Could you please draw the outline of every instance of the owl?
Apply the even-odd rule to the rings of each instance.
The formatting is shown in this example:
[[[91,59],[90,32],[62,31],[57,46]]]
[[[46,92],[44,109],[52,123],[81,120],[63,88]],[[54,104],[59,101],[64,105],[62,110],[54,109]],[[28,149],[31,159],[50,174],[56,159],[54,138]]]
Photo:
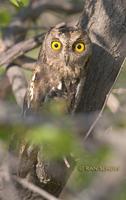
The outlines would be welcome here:
[[[91,42],[86,31],[85,31],[78,27],[72,27],[65,24],[60,24],[50,29],[45,36],[39,55],[28,89],[26,93],[24,105],[24,112],[27,116],[28,111],[38,112],[43,107],[46,102],[53,100],[65,100],[67,106],[66,112],[71,113],[75,111],[79,101],[83,88],[86,76],[88,59],[90,59],[92,48]],[[68,175],[68,168],[70,168],[68,158],[61,158],[61,160],[57,160],[49,161],[47,157],[44,154],[44,147],[41,156],[40,153],[39,148],[29,144],[26,144],[21,154],[19,174],[21,178],[33,176],[34,173],[37,181],[41,182],[43,188],[54,195],[58,196],[66,182],[66,178]],[[32,180],[35,178],[31,178]]]
[[[55,26],[49,30],[45,36],[35,68],[29,87],[27,91],[24,106],[24,111],[27,113],[28,110],[37,111],[42,107],[44,102],[48,102],[50,99],[54,99],[58,98],[64,99],[67,103],[67,112],[73,112],[75,111],[79,101],[85,80],[87,68],[87,63],[91,55],[92,51],[92,47],[91,42],[88,36],[87,32],[78,27],[71,27],[63,23]]]

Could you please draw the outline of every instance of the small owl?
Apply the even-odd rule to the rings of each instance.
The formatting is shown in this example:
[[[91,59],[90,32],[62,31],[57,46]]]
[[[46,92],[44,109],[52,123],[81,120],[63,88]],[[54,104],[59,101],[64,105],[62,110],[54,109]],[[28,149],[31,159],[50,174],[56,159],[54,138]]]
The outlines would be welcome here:
[[[80,95],[82,91],[85,80],[87,68],[87,63],[91,55],[92,49],[91,41],[88,36],[87,32],[77,27],[70,27],[63,23],[55,26],[49,30],[45,36],[40,52],[36,66],[28,89],[26,95],[24,107],[25,113],[27,110],[38,111],[42,107],[43,103],[51,99],[59,98],[64,99],[67,103],[67,108],[68,112],[72,112],[76,109],[77,103],[78,105]]]
[[[30,83],[26,95],[24,105],[24,111],[27,115],[28,111],[38,112],[42,106],[43,107],[45,103],[53,99],[57,100],[64,99],[67,103],[67,107],[66,112],[71,113],[75,111],[79,101],[84,84],[86,75],[87,67],[87,63],[91,55],[92,49],[91,42],[86,32],[80,28],[67,26],[66,24],[60,24],[50,29],[45,36],[35,69]],[[37,174],[35,176],[41,183],[43,188],[54,195],[58,196],[63,187],[66,182],[66,178],[68,175],[68,168],[70,168],[68,160],[65,157],[60,160],[56,161],[50,161],[42,155],[39,155],[40,152],[38,148],[30,144],[26,144],[21,154],[19,176],[23,177],[32,177],[29,179],[33,180],[33,174]],[[52,188],[56,190],[54,192]]]

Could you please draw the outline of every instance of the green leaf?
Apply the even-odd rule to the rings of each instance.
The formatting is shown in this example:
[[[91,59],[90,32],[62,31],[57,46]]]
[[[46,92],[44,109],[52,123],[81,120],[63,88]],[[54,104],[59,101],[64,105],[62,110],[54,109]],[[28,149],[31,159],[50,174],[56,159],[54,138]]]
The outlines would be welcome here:
[[[18,8],[23,6],[22,1],[20,0],[10,0],[10,1],[15,7],[19,7]]]
[[[9,126],[7,126],[3,124],[4,125],[0,125],[0,140],[4,141],[8,143],[8,142],[10,139],[12,132],[13,128],[12,130],[12,127],[8,125]]]
[[[29,131],[27,136],[29,141],[36,145],[43,146],[44,146],[46,150],[46,154],[50,157],[62,157],[63,155],[67,155],[71,152],[74,145],[74,141],[72,135],[71,133],[70,135],[70,130],[69,130],[66,128],[60,128],[53,125],[47,124],[43,125],[45,126],[35,128]]]
[[[15,7],[20,8],[24,6],[27,6],[29,2],[29,0],[10,0],[10,1]]]
[[[9,10],[3,9],[1,10],[0,11],[0,26],[4,25],[4,26],[8,24],[10,22],[11,16],[9,12],[7,11]]]
[[[24,6],[27,6],[29,4],[29,0],[21,0]]]

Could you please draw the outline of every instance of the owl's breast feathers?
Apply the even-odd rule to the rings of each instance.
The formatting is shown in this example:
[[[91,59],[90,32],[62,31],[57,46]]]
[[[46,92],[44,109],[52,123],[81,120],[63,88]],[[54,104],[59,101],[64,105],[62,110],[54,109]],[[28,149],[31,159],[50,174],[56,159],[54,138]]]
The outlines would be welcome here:
[[[73,68],[73,69],[68,66],[68,67],[55,66],[50,66],[46,64],[42,65],[44,66],[37,65],[34,72],[27,91],[26,94],[24,104],[24,111],[28,110],[37,111],[43,103],[44,102],[57,97],[63,98],[68,101],[69,101],[69,105],[74,102],[75,98],[75,94],[77,90],[77,87],[80,81],[81,73],[81,69],[79,68]]]

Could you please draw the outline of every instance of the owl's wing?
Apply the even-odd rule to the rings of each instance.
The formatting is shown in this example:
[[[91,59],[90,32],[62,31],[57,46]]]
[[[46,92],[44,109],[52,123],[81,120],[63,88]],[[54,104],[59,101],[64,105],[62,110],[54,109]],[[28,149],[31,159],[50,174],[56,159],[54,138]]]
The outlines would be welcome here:
[[[26,115],[32,112],[36,112],[40,105],[40,103],[42,103],[43,102],[46,91],[45,84],[45,80],[44,73],[41,72],[43,71],[39,69],[41,69],[39,65],[37,65],[30,81],[28,88],[25,95],[23,107],[23,111],[24,115]]]
[[[29,88],[28,88],[25,95],[23,105],[23,115],[24,117],[30,115],[34,112],[34,109],[32,107],[32,103],[29,93],[28,89],[29,91]]]
[[[50,79],[52,79],[50,73],[41,71],[37,69],[33,74],[33,75],[28,88],[24,99],[23,114],[26,115],[30,114],[33,112],[38,112],[39,108],[42,107],[43,103],[47,102],[56,97],[63,97],[64,93],[64,87],[62,83],[62,81],[54,81],[54,85],[53,82],[53,80],[50,84]]]

